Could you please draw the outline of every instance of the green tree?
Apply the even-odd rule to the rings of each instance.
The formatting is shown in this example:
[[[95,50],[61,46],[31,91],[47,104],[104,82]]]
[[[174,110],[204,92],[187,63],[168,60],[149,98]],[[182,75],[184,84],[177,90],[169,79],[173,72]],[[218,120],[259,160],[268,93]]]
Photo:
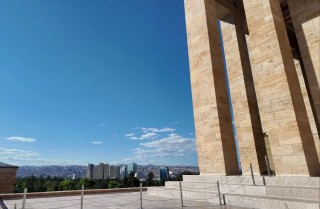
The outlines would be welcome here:
[[[60,190],[75,190],[75,185],[73,181],[71,180],[63,180],[60,184]]]
[[[119,188],[120,186],[120,185],[117,181],[113,180],[110,180],[108,184],[108,188]]]
[[[153,172],[150,172],[148,175],[147,181],[146,182],[146,186],[153,186],[154,185],[154,181],[153,180],[154,176]]]

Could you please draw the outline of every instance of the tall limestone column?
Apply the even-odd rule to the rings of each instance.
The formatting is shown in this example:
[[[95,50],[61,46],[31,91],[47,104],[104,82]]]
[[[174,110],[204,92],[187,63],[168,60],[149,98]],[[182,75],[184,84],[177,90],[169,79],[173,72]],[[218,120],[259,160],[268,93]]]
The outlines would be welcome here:
[[[253,164],[254,173],[258,174],[266,172],[266,165],[264,161],[264,157],[266,154],[266,150],[257,103],[250,64],[248,54],[245,35],[241,20],[235,15],[234,24],[221,21],[221,26],[227,70],[228,74],[231,97],[237,136],[241,163],[243,174],[250,174],[250,163]]]
[[[250,36],[250,57],[254,81],[257,93],[258,102],[263,129],[265,130],[269,137],[275,169],[277,175],[301,175],[320,176],[320,170],[319,159],[316,150],[303,98],[294,64],[291,50],[280,6],[279,0],[243,0]]]
[[[320,0],[287,0],[292,21],[296,35],[306,75],[308,83],[312,98],[313,106],[315,113],[315,117],[319,133],[320,113]]]
[[[310,101],[307,90],[301,67],[299,60],[294,59],[294,61],[296,68],[299,81],[302,93],[306,107],[307,112],[309,121],[311,128],[318,156],[319,160],[320,158],[320,143],[319,134],[316,125],[314,117],[310,103]]]
[[[195,126],[196,130],[197,146],[199,165],[201,174],[207,174],[228,175],[239,174],[239,170],[236,151],[235,140],[234,142],[232,123],[226,83],[226,78],[224,72],[224,65],[222,57],[222,52],[215,1],[211,0],[185,0],[185,7],[187,31],[191,81],[193,102]]]

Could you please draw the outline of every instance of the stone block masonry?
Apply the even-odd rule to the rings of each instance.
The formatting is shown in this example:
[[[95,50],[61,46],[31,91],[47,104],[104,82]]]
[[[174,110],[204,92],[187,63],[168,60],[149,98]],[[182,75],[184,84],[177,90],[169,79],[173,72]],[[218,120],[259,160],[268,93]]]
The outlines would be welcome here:
[[[243,172],[252,162],[255,172],[265,173],[266,167],[263,161],[264,155],[268,155],[276,175],[281,176],[291,175],[320,176],[319,149],[319,123],[318,119],[319,86],[319,24],[319,1],[284,0],[248,0],[244,1],[236,0],[185,0],[185,8],[191,81],[200,174],[218,174],[234,175],[239,173],[238,162],[233,132],[229,98],[232,103],[235,124],[238,142],[238,150]],[[300,68],[294,63],[293,55],[298,54],[304,67]],[[229,75],[230,96],[228,92],[223,57],[225,55],[226,69]],[[222,38],[224,46],[224,52],[221,47],[219,20],[221,21]],[[298,40],[299,47],[296,47],[292,40]],[[289,8],[291,15],[287,15],[285,8]]]

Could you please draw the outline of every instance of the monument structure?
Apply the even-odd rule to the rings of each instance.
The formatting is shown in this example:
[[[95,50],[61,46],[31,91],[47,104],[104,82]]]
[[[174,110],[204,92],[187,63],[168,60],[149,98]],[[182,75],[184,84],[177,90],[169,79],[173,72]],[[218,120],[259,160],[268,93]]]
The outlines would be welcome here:
[[[199,165],[201,174],[229,175],[250,174],[249,164],[252,163],[255,174],[266,174],[267,167],[265,160],[266,155],[270,165],[276,176],[320,176],[320,152],[319,129],[320,107],[320,46],[320,0],[185,0],[185,9],[188,45],[193,104]]]

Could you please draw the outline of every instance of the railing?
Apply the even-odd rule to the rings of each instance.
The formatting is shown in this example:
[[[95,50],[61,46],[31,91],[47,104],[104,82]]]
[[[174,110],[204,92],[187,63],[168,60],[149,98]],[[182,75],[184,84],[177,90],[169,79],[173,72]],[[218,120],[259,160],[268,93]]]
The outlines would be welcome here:
[[[217,197],[221,206],[226,204],[225,196],[233,193],[247,184],[251,180],[254,187],[256,184],[253,171],[252,164],[250,166],[244,173],[251,171],[251,178],[248,178],[237,187],[232,189],[230,186],[230,191],[226,192],[221,192],[221,187],[229,184],[244,176],[237,176],[231,179],[226,179],[226,176],[221,176],[217,182],[206,182],[206,185],[202,188],[198,188],[195,186],[182,186],[181,182],[171,189],[179,190],[179,197],[172,196],[168,198],[156,199],[145,197],[142,192],[147,190],[147,188],[142,188],[142,184],[140,182],[140,188],[131,188],[109,189],[83,190],[85,189],[82,185],[82,190],[49,192],[43,192],[27,193],[27,189],[25,189],[23,194],[0,194],[0,199],[13,200],[22,199],[21,204],[11,204],[11,208],[16,209],[27,209],[32,208],[32,205],[42,203],[51,203],[48,200],[44,201],[30,201],[26,198],[64,197],[67,196],[80,196],[80,198],[70,198],[63,200],[59,200],[59,202],[72,202],[72,203],[50,208],[51,209],[62,209],[66,208],[87,209],[94,207],[99,208],[111,208],[124,206],[140,202],[140,208],[143,209],[143,203],[150,201],[162,202],[174,200],[178,200],[181,202],[179,206],[184,207],[184,199],[187,200],[209,202]],[[136,192],[132,194],[125,194],[128,196],[137,197],[129,201],[114,205],[107,203],[102,203],[102,198],[111,197],[117,197],[123,194],[120,193],[128,193],[130,192]],[[198,193],[205,193],[201,199],[191,198],[184,195],[184,191],[192,191],[192,190]],[[157,187],[157,191],[170,191],[168,188]],[[103,194],[105,195],[93,196],[87,196],[96,194]],[[265,160],[268,167],[267,157]],[[265,181],[263,176],[263,182],[265,186]],[[190,184],[198,182],[187,182]],[[51,202],[58,202],[56,199]],[[268,172],[269,176],[270,172]]]

